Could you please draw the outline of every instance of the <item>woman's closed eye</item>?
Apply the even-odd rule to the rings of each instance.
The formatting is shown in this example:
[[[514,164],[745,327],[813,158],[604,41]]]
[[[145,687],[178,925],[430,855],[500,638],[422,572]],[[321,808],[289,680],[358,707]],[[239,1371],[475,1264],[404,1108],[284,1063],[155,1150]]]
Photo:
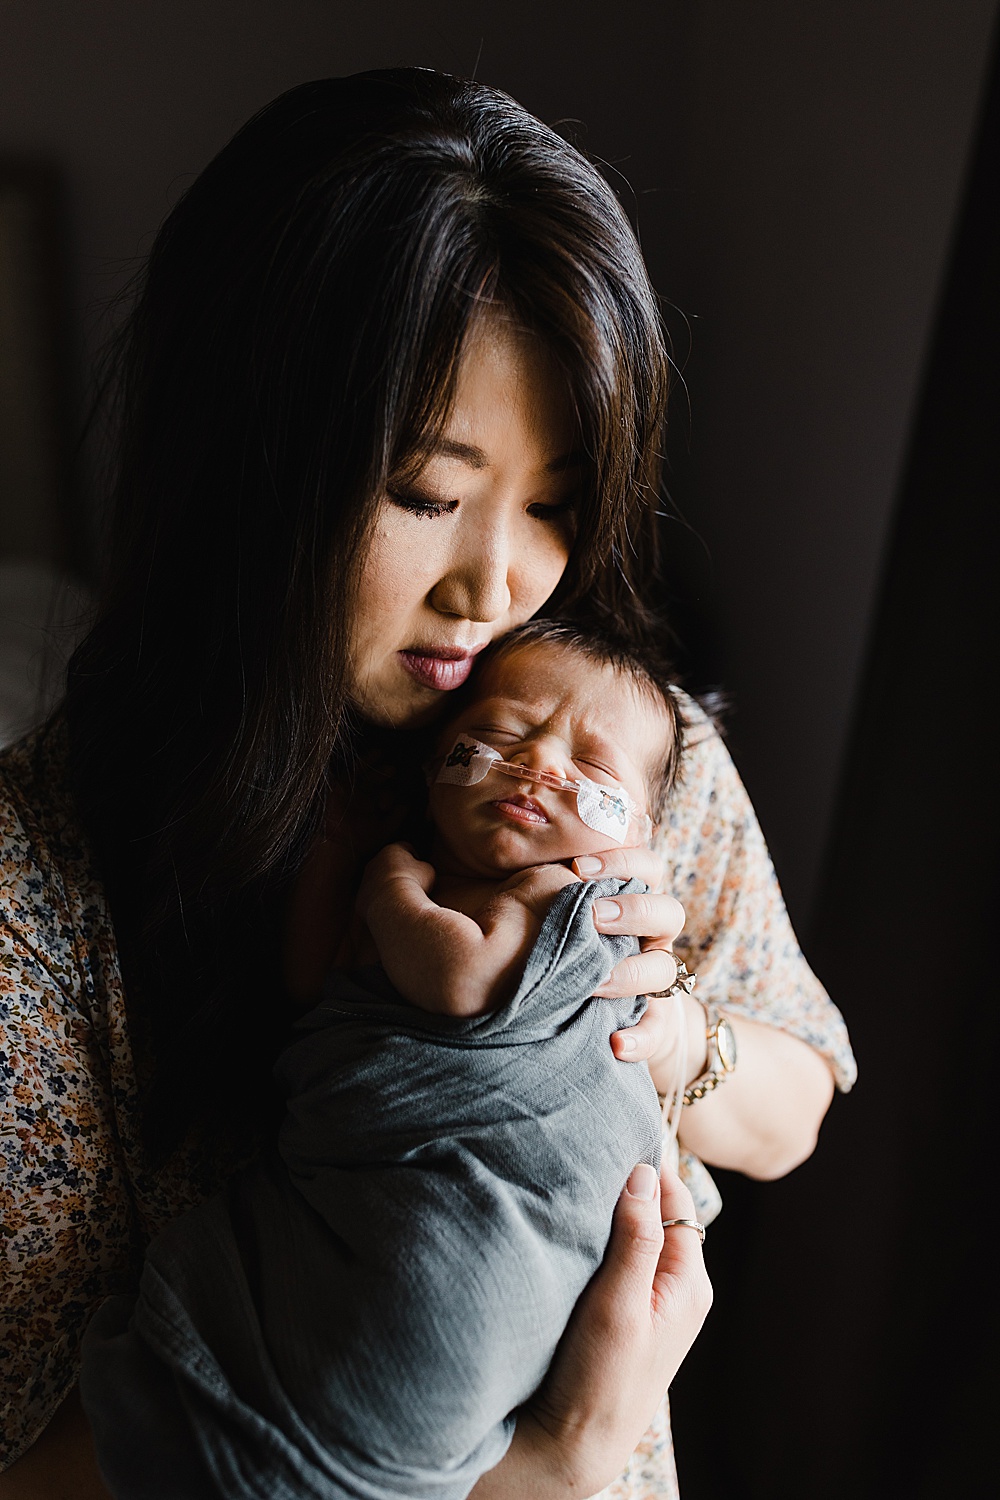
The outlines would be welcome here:
[[[559,521],[563,523],[570,519],[574,518],[578,507],[578,498],[574,495],[554,502],[536,502],[528,507],[528,513],[537,519],[548,521]]]
[[[413,490],[387,489],[386,495],[394,505],[418,517],[431,518],[454,513],[460,504],[457,499],[445,500]],[[535,502],[527,507],[527,512],[532,518],[551,523],[565,524],[574,517],[577,506],[576,496],[553,502]]]
[[[458,500],[446,501],[412,491],[387,489],[386,493],[391,502],[400,508],[419,517],[434,517],[453,513],[458,507]]]

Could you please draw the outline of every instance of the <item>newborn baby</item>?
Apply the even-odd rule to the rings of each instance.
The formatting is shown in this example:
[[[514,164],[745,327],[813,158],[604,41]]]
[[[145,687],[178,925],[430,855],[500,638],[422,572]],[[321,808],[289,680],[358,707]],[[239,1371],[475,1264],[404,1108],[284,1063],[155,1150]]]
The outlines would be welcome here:
[[[391,847],[370,867],[359,902],[382,962],[337,972],[277,1067],[289,1104],[277,1152],[237,1176],[224,1192],[168,1228],[150,1248],[138,1298],[111,1299],[88,1330],[81,1386],[103,1473],[115,1497],[348,1497],[462,1500],[510,1443],[517,1407],[537,1389],[579,1294],[603,1258],[616,1199],[637,1160],[659,1164],[660,1110],[646,1066],[616,1061],[608,1037],[642,1016],[644,999],[591,999],[634,940],[599,936],[591,903],[622,888],[618,881],[580,882],[563,863],[582,854],[647,840],[675,772],[680,735],[677,703],[667,681],[637,655],[571,626],[535,623],[507,638],[485,656],[430,764],[431,866]],[[391,983],[402,975],[424,1009],[405,1003]]]

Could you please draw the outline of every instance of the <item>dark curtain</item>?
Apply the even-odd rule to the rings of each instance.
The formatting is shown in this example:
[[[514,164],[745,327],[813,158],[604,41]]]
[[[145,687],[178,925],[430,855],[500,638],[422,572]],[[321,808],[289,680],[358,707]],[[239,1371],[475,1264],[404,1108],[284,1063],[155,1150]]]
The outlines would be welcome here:
[[[684,1500],[853,1500],[994,1495],[997,1234],[993,1222],[998,969],[996,657],[996,526],[1000,240],[997,221],[998,75],[994,66],[916,416],[818,909],[805,950],[848,1017],[861,1071],[854,1093],[834,1103],[815,1158],[783,1182],[759,1186],[720,1173],[727,1207],[706,1246],[718,1307],[674,1388],[674,1420]]]

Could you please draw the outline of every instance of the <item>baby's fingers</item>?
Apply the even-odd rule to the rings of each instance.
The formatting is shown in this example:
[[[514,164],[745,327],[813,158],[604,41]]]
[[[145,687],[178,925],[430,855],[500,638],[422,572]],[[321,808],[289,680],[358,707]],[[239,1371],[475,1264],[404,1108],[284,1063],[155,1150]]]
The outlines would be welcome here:
[[[411,846],[400,843],[392,843],[383,848],[369,863],[364,872],[357,900],[357,908],[366,919],[372,903],[407,882],[413,882],[425,893],[430,890],[436,877],[433,866],[416,858]]]

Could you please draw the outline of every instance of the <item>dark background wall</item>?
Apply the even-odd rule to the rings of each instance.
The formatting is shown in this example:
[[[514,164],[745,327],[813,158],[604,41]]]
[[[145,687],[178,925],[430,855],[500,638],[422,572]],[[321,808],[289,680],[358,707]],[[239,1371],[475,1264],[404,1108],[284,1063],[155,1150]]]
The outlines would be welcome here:
[[[547,121],[572,120],[581,143],[606,160],[637,220],[656,288],[680,310],[669,319],[691,394],[690,423],[679,388],[673,435],[676,498],[704,544],[676,528],[678,614],[696,676],[724,681],[734,696],[733,743],[771,844],[798,925],[808,919],[907,433],[977,106],[995,0],[700,0],[633,0],[613,8],[596,0],[511,0],[500,9],[483,1],[177,0],[170,2],[35,0],[30,6],[7,0],[0,7],[0,154],[47,158],[61,170],[68,194],[75,369],[79,388],[106,323],[101,308],[121,285],[176,196],[246,117],[281,89],[308,77],[410,61],[477,75],[507,89]]]
[[[896,957],[925,942],[938,963],[956,942],[957,887],[945,936],[898,876],[906,837],[887,823],[857,870],[844,848],[850,806],[883,807],[902,730],[872,715],[872,674],[889,619],[896,641],[924,639],[909,622],[928,620],[924,579],[934,571],[937,543],[929,540],[900,586],[897,543],[926,404],[920,404],[982,98],[995,6],[991,0],[743,0],[509,3],[501,10],[479,0],[343,4],[320,0],[176,0],[167,6],[123,0],[0,6],[0,156],[50,160],[66,184],[73,378],[82,405],[88,365],[108,320],[100,308],[125,279],[175,197],[248,114],[281,89],[304,78],[406,61],[470,72],[509,91],[550,123],[566,119],[579,142],[602,158],[637,222],[654,282],[664,297],[687,392],[678,384],[670,435],[671,489],[687,523],[670,522],[672,600],[685,663],[696,683],[722,683],[734,698],[731,743],[762,820],[795,921],[858,1035],[863,1077],[855,1100],[837,1105],[816,1163],[774,1188],[726,1183],[728,1209],[709,1255],[720,1303],[677,1393],[681,1473],[688,1496],[826,1494],[808,1467],[827,1444],[864,1463],[873,1387],[856,1383],[857,1360],[875,1369],[867,1328],[897,1338],[905,1319],[891,1292],[893,1247],[885,1237],[876,1275],[864,1278],[856,1239],[833,1233],[853,1202],[877,1218],[890,1200],[900,1227],[916,1213],[900,1176],[912,1158],[903,1129],[918,1120],[930,1063],[957,1028],[945,1010],[924,1006],[918,1055],[892,1048],[924,975],[880,962],[878,912],[896,900]],[[854,1258],[852,1344],[836,1337],[844,1285],[824,1243]],[[869,1464],[870,1487],[827,1464],[843,1494],[911,1494]],[[702,1418],[716,1401],[743,1414],[720,1440]],[[947,612],[962,637],[962,569],[956,562]],[[869,1161],[870,1135],[898,1146]],[[859,982],[858,961],[879,980]]]

